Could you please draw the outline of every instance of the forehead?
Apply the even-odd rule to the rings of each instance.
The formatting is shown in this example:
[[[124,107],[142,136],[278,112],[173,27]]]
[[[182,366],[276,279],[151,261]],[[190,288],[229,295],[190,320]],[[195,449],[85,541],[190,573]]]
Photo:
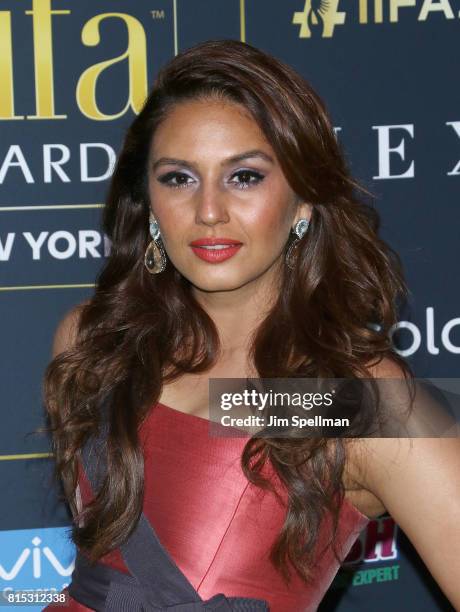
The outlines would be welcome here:
[[[178,150],[187,151],[191,154],[212,153],[223,156],[251,148],[264,148],[268,153],[272,152],[272,148],[255,120],[244,106],[226,100],[206,99],[180,102],[173,107],[158,127],[152,141],[151,148],[152,154],[162,155],[177,154]]]

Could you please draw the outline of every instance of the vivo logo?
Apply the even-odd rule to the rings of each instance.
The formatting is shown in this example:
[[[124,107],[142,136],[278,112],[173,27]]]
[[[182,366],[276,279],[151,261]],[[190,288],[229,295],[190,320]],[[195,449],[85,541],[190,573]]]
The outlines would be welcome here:
[[[30,540],[30,544],[26,546],[16,554],[15,549],[19,539],[18,534],[22,535],[21,530],[2,534],[2,540],[8,536],[10,542],[6,542],[7,546],[2,545],[2,551],[0,567],[0,579],[9,582],[16,579],[20,575],[25,578],[24,574],[35,579],[42,579],[51,575],[67,577],[72,574],[75,564],[74,546],[63,539],[52,537],[53,543],[58,544],[54,550],[46,544],[42,545],[42,538],[36,535]],[[56,532],[49,535],[58,535],[63,529],[45,529],[44,532]],[[9,563],[5,562],[5,557],[12,559]],[[68,564],[69,558],[73,560]]]

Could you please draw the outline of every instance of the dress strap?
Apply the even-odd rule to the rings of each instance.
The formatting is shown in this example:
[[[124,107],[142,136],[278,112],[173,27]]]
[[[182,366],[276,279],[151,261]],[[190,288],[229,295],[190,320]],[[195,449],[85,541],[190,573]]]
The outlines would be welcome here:
[[[268,612],[269,608],[265,601],[251,598],[227,597],[221,593],[215,595],[207,600],[185,601],[161,607],[158,603],[158,588],[142,585],[133,577],[101,563],[92,564],[82,553],[78,551],[71,583],[68,590],[70,596],[77,601],[98,612]]]
[[[222,594],[218,594],[209,600],[204,601],[162,545],[152,525],[142,512],[134,530],[128,538],[120,547],[123,559],[131,575],[130,577],[104,564],[89,564],[79,551],[70,587],[69,594],[84,603],[101,605],[101,594],[103,594],[104,606],[93,609],[120,611],[139,611],[198,612],[202,610],[258,612],[269,611],[268,605],[264,600],[249,598],[231,597],[227,598]],[[97,433],[89,438],[83,447],[81,455],[83,467],[94,492],[98,491],[103,481],[107,469],[106,446],[109,418],[109,398],[106,398],[101,407],[102,420]]]

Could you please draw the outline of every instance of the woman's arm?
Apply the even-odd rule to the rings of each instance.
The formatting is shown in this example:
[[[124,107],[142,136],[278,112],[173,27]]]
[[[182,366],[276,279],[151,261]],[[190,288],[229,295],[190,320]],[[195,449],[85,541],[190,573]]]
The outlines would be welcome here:
[[[75,342],[77,334],[80,314],[87,301],[85,301],[71,308],[58,323],[54,334],[52,346],[52,358],[54,358],[63,352],[71,348]],[[80,486],[78,483],[75,491],[75,502],[77,510],[80,514],[83,508]],[[78,522],[79,526],[82,526],[82,522]]]
[[[444,593],[456,609],[460,609],[460,437],[455,437],[433,438],[370,438],[353,441],[355,465],[359,467],[358,479],[362,487],[376,496],[407,535]],[[385,378],[402,377],[398,367],[385,360],[377,369],[373,376]]]

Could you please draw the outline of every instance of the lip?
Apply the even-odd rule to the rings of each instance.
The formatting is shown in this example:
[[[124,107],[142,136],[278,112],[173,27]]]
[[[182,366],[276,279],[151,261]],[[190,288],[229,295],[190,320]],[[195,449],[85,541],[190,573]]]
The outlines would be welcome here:
[[[220,237],[211,237],[207,238],[200,238],[195,240],[190,243],[191,246],[213,246],[221,244],[237,245],[241,245],[241,242],[230,238]]]
[[[201,259],[210,263],[219,263],[228,259],[235,255],[242,246],[241,242],[233,239],[225,238],[201,238],[191,242],[190,245],[194,254]],[[219,245],[227,245],[222,248],[208,249],[205,247],[212,246],[216,246]]]

